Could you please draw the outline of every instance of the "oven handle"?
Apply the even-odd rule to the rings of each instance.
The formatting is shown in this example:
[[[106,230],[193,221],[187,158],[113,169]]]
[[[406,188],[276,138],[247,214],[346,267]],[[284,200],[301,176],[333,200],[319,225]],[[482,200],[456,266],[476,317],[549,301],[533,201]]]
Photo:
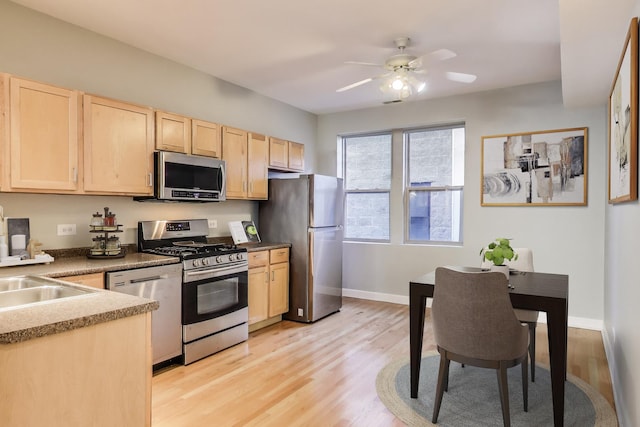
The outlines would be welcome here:
[[[227,267],[220,267],[211,269],[191,271],[185,271],[185,277],[190,277],[206,275],[215,274],[213,275],[219,276],[225,274],[236,272],[240,273],[241,272],[246,271],[246,266],[243,262],[243,265],[235,265]]]

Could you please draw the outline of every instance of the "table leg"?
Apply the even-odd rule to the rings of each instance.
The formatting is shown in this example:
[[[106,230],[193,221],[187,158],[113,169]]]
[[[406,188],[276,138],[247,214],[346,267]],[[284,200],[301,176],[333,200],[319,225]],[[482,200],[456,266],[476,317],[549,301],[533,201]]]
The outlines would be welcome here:
[[[414,286],[411,286],[410,291],[410,367],[411,387],[410,394],[411,398],[417,398],[423,340],[426,300],[426,296],[420,294]]]
[[[554,423],[554,427],[562,427],[564,420],[564,402],[567,356],[567,307],[566,306],[559,306],[554,309],[547,312],[548,334],[550,362],[552,388],[552,392]]]

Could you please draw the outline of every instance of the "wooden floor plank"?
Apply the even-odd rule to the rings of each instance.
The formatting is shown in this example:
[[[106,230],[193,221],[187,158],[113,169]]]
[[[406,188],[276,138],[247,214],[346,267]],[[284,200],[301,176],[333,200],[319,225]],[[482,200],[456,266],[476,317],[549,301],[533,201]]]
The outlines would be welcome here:
[[[205,426],[368,426],[398,427],[405,425],[390,413],[377,397],[375,381],[378,372],[390,361],[409,355],[409,306],[344,297],[342,311],[312,324],[284,321],[252,333],[248,341],[187,366],[175,366],[153,376],[152,413],[154,427]],[[613,392],[600,332],[570,328],[568,340],[568,368],[570,373],[579,377],[597,389],[613,405]],[[547,328],[542,324],[537,327],[537,361],[548,365]],[[430,320],[430,312],[427,308],[423,351],[435,350]]]

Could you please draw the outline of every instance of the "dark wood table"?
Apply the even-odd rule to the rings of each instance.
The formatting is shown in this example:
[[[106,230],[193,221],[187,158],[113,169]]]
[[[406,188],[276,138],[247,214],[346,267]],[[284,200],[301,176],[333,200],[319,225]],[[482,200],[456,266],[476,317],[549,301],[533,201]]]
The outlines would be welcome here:
[[[514,308],[527,309],[546,312],[548,333],[554,424],[557,427],[563,426],[564,418],[564,400],[567,358],[568,279],[568,275],[551,274],[532,272],[511,272],[509,280],[512,287],[510,294],[512,304]],[[433,297],[435,282],[435,271],[410,281],[410,354],[411,398],[417,398],[418,388],[423,340],[426,300]],[[451,267],[458,270],[476,272],[482,269],[474,267]]]

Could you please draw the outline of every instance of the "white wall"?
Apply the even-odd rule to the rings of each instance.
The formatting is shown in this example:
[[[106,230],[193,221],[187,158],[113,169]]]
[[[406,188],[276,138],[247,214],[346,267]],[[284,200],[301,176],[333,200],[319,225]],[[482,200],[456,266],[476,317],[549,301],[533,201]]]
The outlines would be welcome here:
[[[19,76],[182,114],[189,116],[295,141],[306,144],[305,163],[308,169],[313,168],[317,119],[314,115],[165,59],[27,9],[5,0],[0,0],[0,71]],[[229,235],[227,221],[254,218],[257,214],[257,202],[235,201],[210,204],[167,204],[134,202],[131,197],[69,196],[52,196],[0,193],[0,201],[6,216],[31,218],[31,236],[43,242],[43,249],[90,246],[92,236],[87,232],[91,213],[108,205],[118,216],[118,220],[125,225],[123,243],[134,243],[137,221],[145,219],[167,219],[204,217],[218,219],[219,228],[210,231],[212,236]],[[76,223],[78,232],[77,236],[56,236],[56,224]]]
[[[640,284],[638,278],[638,271],[640,248],[640,201],[630,202],[606,206],[605,252],[604,338],[604,342],[611,373],[620,426],[640,426],[640,371],[638,364],[640,357],[640,333],[638,329],[640,322],[640,311],[637,306],[640,301]],[[640,15],[640,1],[636,1],[635,10],[630,13],[627,20],[619,23],[623,27],[627,27],[631,17]]]
[[[560,82],[552,82],[462,96],[384,106],[377,108],[320,116],[318,125],[317,172],[329,174],[336,174],[336,138],[339,134],[465,121],[466,127],[464,214],[464,245],[457,246],[402,245],[402,197],[392,200],[392,241],[388,244],[345,243],[343,276],[345,288],[358,291],[359,295],[378,297],[384,293],[388,298],[407,297],[409,280],[444,264],[480,265],[479,249],[496,237],[504,236],[513,238],[513,245],[533,248],[536,271],[567,274],[570,278],[569,316],[573,325],[600,328],[603,317],[604,239],[606,124],[604,106],[589,109],[567,110],[562,105]],[[480,207],[480,159],[481,137],[486,135],[567,128],[588,126],[588,207]],[[401,186],[402,156],[401,149],[394,153],[394,186]]]

